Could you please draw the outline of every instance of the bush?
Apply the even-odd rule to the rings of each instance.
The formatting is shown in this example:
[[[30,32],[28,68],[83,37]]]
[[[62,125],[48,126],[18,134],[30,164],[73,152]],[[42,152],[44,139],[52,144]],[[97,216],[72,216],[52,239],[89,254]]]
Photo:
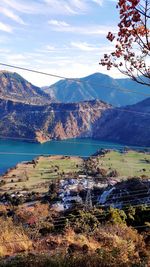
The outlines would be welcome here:
[[[13,255],[20,252],[29,250],[32,246],[32,243],[27,236],[24,231],[22,227],[14,224],[11,218],[3,220],[5,219],[1,218],[0,221],[0,256]]]

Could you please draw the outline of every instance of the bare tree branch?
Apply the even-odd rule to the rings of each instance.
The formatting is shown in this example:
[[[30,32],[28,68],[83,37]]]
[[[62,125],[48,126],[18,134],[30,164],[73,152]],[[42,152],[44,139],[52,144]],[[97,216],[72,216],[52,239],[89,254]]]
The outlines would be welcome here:
[[[150,1],[146,0],[127,0],[121,1],[123,0],[118,0],[118,5],[120,16],[120,20],[118,26],[119,27],[118,32],[115,36],[112,32],[108,32],[107,39],[112,42],[114,39],[117,44],[114,51],[110,54],[105,54],[103,59],[101,59],[100,64],[103,66],[107,66],[108,71],[113,67],[115,67],[122,73],[136,81],[136,82],[150,86],[150,68],[148,59],[150,60],[149,55],[150,57],[150,44],[149,40],[150,34],[149,24],[150,14]]]

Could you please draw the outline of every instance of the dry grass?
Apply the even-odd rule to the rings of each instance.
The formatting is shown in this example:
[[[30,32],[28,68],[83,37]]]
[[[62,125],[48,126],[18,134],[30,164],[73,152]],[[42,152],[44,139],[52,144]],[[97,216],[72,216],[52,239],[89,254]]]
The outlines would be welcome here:
[[[32,243],[24,232],[22,227],[20,226],[15,226],[10,217],[9,219],[5,220],[4,219],[0,219],[0,256],[2,257],[8,255],[13,255],[17,253],[30,250],[32,247]]]

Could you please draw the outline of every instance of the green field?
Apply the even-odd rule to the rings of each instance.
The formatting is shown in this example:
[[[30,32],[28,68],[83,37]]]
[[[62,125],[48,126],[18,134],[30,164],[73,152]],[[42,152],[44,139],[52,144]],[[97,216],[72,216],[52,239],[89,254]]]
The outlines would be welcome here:
[[[21,163],[17,165],[14,169],[9,171],[8,174],[3,176],[3,178],[6,182],[6,185],[2,186],[1,189],[5,190],[9,190],[13,191],[14,189],[17,190],[27,189],[37,191],[43,191],[47,190],[49,183],[49,181],[53,179],[57,179],[69,177],[75,177],[78,172],[83,170],[83,159],[82,159],[78,157],[71,157],[55,156],[43,157],[41,156],[33,162],[28,164],[24,163]]]
[[[121,153],[116,151],[110,151],[103,156],[105,157],[99,157],[101,156],[96,157],[96,165],[97,167],[106,169],[108,171],[112,170],[116,170],[118,173],[120,177],[135,177],[133,176],[140,177],[145,176],[150,177],[150,154],[142,153],[134,151],[129,151],[125,153]],[[94,157],[91,161],[95,161]]]
[[[48,190],[49,184],[50,181],[58,179],[78,177],[78,174],[85,173],[85,169],[84,159],[77,157],[50,156],[47,157],[42,156],[29,163],[22,163],[18,164],[15,168],[11,170],[5,175],[1,178],[7,183],[0,188],[2,192],[9,191],[9,192],[26,190],[33,191],[44,192]],[[97,156],[89,158],[87,162],[87,168],[92,165],[92,173],[95,178],[95,170],[100,169],[106,170],[108,178],[111,172],[115,170],[117,171],[117,177],[120,179],[125,179],[131,177],[145,177],[150,178],[150,154],[142,152],[130,151],[122,153],[115,151],[109,151],[102,156]]]

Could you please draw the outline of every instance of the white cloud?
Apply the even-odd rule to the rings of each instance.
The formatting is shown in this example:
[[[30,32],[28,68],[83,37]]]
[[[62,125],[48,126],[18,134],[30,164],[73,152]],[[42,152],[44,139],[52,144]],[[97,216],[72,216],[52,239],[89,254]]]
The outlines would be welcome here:
[[[11,52],[9,49],[5,48],[0,48],[0,53],[5,53],[6,54]]]
[[[64,21],[56,20],[50,20],[49,19],[48,24],[51,25],[59,27],[67,27],[70,25]]]
[[[23,60],[27,58],[23,55],[21,54],[11,54],[13,55],[9,55],[9,59],[15,61],[16,62],[18,60]]]
[[[89,0],[58,0],[45,0],[45,1],[51,8],[56,9],[57,9],[59,13],[63,13],[61,12],[73,14],[84,13],[89,10],[90,2]]]
[[[33,0],[6,0],[1,0],[1,4],[5,7],[10,7],[16,11],[28,14],[64,14],[69,15],[87,13],[90,9],[93,6],[90,4],[94,3],[98,4],[100,7],[102,4],[102,0],[53,0],[45,0],[41,1]]]
[[[52,52],[56,50],[55,46],[50,45],[46,45],[46,48],[45,46],[46,51],[51,52]]]
[[[66,24],[63,20],[63,26],[61,22],[56,23],[55,21],[55,25],[49,21],[48,24],[49,24],[52,31],[69,32],[77,34],[90,35],[107,35],[107,34],[109,31],[114,32],[116,32],[116,27],[109,26],[103,25],[93,25],[77,26],[71,25],[67,23]]]
[[[17,65],[18,66],[23,66],[21,67],[26,66],[28,66],[30,64],[27,56],[26,55],[9,52],[10,53],[5,54],[5,55],[4,59],[7,64]]]
[[[92,0],[93,2],[101,6],[102,6],[103,2],[103,0]]]
[[[25,25],[24,21],[16,14],[10,10],[5,8],[0,7],[0,13],[1,13],[7,17],[20,24]]]
[[[40,2],[31,0],[30,1],[16,0],[1,0],[2,3],[6,6],[8,6],[19,12],[25,13],[28,14],[76,14],[82,12],[86,10],[87,5],[85,0],[61,0],[44,0]]]
[[[110,53],[114,51],[115,49],[115,44],[114,46],[112,45],[106,45],[104,46],[100,46],[99,49],[100,53],[104,54],[105,53]]]
[[[48,67],[42,68],[42,71],[48,73],[58,74],[58,75],[70,78],[79,78],[84,77],[96,72],[101,72],[111,76],[115,78],[123,77],[123,76],[120,72],[115,69],[110,70],[112,71],[107,71],[106,68],[103,67],[98,65],[98,63],[96,64],[89,64],[83,63],[77,62],[79,63],[72,62],[70,59],[70,63],[68,60],[68,63],[63,65],[64,64],[59,64]],[[23,72],[19,71],[20,74],[35,85],[40,86],[50,85],[59,80],[61,79],[59,79],[48,76],[32,74],[33,73]],[[41,70],[39,66],[39,69],[38,67],[35,69],[40,70]]]
[[[37,8],[39,7],[40,9],[40,6],[31,1],[30,5],[29,3],[25,4],[25,2],[21,0],[17,1],[19,0],[1,0],[1,4],[5,5],[6,6],[10,7],[17,11],[24,13],[32,14],[37,13]]]
[[[8,33],[12,33],[13,31],[12,27],[9,25],[2,22],[0,22],[0,30]]]
[[[88,51],[86,52],[93,51],[98,51],[99,49],[99,48],[85,42],[71,42],[71,46],[78,49],[82,51]]]
[[[44,57],[40,57],[40,55],[35,56],[34,52],[32,53],[17,54],[7,51],[10,53],[4,55],[5,62],[9,64],[15,64],[19,66],[26,67],[48,73],[51,73],[66,77],[71,77],[78,78],[86,76],[91,74],[95,72],[101,72],[109,75],[115,77],[121,77],[122,75],[115,69],[110,70],[112,71],[107,71],[107,69],[99,65],[99,61],[100,55],[95,56],[95,53],[91,53],[88,57],[82,52],[80,56],[78,55],[76,56],[71,54],[66,56],[61,56],[53,55],[49,57],[46,54]],[[60,79],[57,79],[52,77],[28,72],[9,68],[6,68],[7,70],[16,71],[22,75],[26,79],[34,84],[38,86],[42,86],[49,85]]]

